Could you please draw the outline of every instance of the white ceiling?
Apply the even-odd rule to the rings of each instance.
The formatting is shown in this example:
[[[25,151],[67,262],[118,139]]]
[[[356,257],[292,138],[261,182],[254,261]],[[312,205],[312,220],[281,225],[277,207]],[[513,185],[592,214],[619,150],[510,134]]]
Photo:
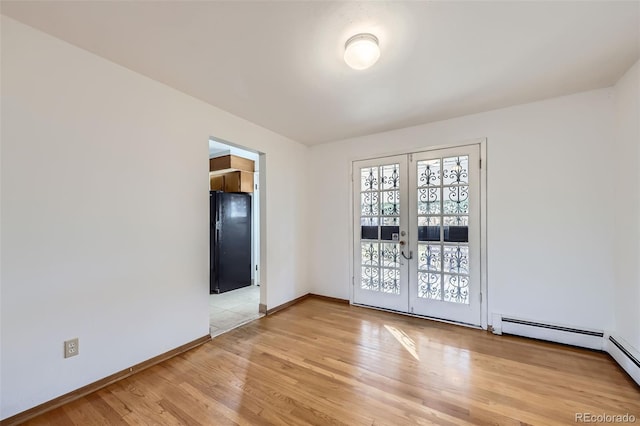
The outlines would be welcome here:
[[[153,2],[145,0],[132,2],[1,1],[2,13],[295,140],[309,145],[424,123],[611,85],[640,57],[640,1],[627,2],[503,2],[357,2],[185,1]],[[372,32],[379,38],[382,54],[378,64],[366,71],[351,70],[342,60],[344,41],[357,32]]]

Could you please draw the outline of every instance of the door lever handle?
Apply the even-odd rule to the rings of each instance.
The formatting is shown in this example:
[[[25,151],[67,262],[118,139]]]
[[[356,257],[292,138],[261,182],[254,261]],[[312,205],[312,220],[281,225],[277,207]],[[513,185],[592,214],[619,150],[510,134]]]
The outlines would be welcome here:
[[[413,256],[413,255],[412,251],[409,251],[409,257],[408,257],[405,255],[403,250],[401,250],[401,255],[407,260],[411,260]]]

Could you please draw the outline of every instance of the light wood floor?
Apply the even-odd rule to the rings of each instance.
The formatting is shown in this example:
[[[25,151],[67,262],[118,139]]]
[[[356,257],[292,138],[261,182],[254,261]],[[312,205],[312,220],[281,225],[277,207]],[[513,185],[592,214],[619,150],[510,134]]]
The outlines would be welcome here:
[[[610,414],[632,413],[640,421],[640,390],[606,354],[514,337],[492,335],[485,332],[309,298],[288,309],[261,319],[218,337],[206,344],[31,421],[32,425],[152,424],[221,425],[301,424],[394,425],[532,424],[537,425],[574,424],[575,413]],[[419,361],[411,354],[412,341]]]

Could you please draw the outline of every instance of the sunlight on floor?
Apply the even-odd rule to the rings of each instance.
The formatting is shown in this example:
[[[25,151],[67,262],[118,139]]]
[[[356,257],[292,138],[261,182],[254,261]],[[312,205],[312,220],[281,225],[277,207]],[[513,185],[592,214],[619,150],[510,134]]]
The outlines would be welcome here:
[[[384,326],[394,337],[414,358],[419,361],[420,360],[417,351],[416,345],[413,339],[412,339],[403,331],[395,327],[390,326],[385,324]]]

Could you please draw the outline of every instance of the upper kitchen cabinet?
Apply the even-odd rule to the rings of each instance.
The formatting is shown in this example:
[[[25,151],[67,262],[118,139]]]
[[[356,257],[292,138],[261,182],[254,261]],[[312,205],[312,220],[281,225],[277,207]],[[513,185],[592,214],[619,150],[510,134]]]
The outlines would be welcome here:
[[[220,190],[226,192],[237,192],[252,193],[254,186],[254,173],[255,168],[254,161],[233,155],[227,155],[209,159],[210,171],[210,190]]]

